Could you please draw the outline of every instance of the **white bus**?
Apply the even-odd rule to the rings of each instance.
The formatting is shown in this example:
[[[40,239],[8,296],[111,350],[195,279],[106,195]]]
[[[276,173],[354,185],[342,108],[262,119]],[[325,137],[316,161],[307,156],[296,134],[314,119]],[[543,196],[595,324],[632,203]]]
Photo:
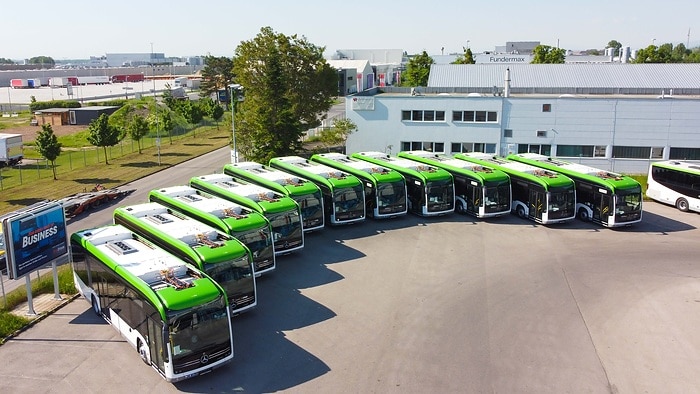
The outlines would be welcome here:
[[[659,202],[673,205],[681,211],[686,212],[691,211],[700,212],[700,162],[696,161],[680,161],[673,160],[652,163],[649,169],[646,196]]]
[[[77,232],[71,235],[72,263],[75,285],[80,294],[91,304],[94,312],[110,323],[139,354],[143,362],[151,366],[170,383],[206,373],[233,360],[233,340],[230,314],[224,289],[204,273],[154,245],[119,224]],[[100,368],[111,368],[101,364]]]

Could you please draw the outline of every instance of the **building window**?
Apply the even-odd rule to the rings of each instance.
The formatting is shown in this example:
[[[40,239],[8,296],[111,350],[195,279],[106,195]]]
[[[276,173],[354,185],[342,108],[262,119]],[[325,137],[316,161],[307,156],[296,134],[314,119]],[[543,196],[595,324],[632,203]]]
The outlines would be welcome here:
[[[700,160],[700,148],[677,148],[671,147],[669,154],[669,160]]]
[[[504,138],[512,138],[513,136],[513,130],[511,129],[505,129],[504,128],[503,133]]]
[[[542,107],[542,112],[551,112],[551,104],[543,104]]]
[[[613,157],[616,158],[644,159],[650,159],[651,148],[649,147],[618,146],[613,146]]]
[[[568,145],[557,145],[557,156],[564,157],[593,157],[594,146]]]
[[[497,112],[493,111],[453,111],[452,116],[453,123],[454,122],[497,122],[498,120]]]
[[[438,153],[444,153],[444,143],[440,142],[411,141],[401,141],[401,151],[418,150],[423,150]]]
[[[464,153],[477,152],[495,154],[496,150],[496,143],[451,143],[451,153]]]
[[[663,152],[664,148],[662,147],[652,147],[651,154],[651,159],[662,159],[663,157]]]
[[[547,135],[547,134],[546,130],[537,130],[536,132],[536,136],[539,137],[546,137]]]
[[[426,122],[445,121],[445,111],[425,110],[403,110],[401,116],[403,121]]]
[[[595,146],[594,149],[594,156],[592,157],[606,157],[606,146]]]
[[[529,144],[518,144],[518,153],[535,153],[547,156],[551,156],[551,145]]]

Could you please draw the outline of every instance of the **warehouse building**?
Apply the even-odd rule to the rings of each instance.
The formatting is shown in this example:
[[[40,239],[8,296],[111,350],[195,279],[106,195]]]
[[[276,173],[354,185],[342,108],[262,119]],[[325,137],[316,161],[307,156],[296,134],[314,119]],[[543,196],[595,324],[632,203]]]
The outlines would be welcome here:
[[[372,150],[395,154],[399,151],[421,149],[450,154],[475,151],[504,155],[511,153],[533,152],[565,158],[612,171],[634,174],[645,173],[651,161],[673,159],[700,160],[700,64],[648,64],[601,63],[597,64],[537,64],[469,65],[436,64],[432,66],[427,87],[407,88],[388,87],[376,88],[346,98],[346,116],[358,126],[358,130],[349,136],[346,147],[349,152]]]

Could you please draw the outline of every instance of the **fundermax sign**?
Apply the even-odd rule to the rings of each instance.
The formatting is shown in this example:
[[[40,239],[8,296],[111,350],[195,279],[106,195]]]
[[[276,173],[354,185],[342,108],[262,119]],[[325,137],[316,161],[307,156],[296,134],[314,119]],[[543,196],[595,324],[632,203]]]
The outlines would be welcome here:
[[[525,64],[529,64],[532,60],[532,55],[508,54],[478,54],[474,56],[475,60],[475,63],[479,64],[488,63],[493,64],[508,63]]]
[[[8,215],[3,218],[2,224],[7,243],[7,258],[10,278],[17,279],[57,259],[67,258],[68,254],[66,225],[63,207],[57,203],[45,203],[27,210]]]

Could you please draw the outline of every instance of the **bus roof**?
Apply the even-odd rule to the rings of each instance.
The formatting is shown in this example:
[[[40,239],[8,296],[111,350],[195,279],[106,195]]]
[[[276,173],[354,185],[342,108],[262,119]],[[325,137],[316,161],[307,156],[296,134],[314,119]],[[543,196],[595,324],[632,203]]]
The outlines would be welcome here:
[[[479,164],[457,159],[444,154],[417,150],[415,151],[403,151],[398,153],[399,157],[422,162],[441,168],[453,173],[457,173],[477,179],[482,182],[501,182],[509,180],[509,176],[505,172]]]
[[[220,173],[213,174],[195,177],[190,180],[190,185],[196,188],[198,186],[205,187],[211,191],[217,190],[221,196],[226,195],[230,195],[232,199],[238,197],[236,201],[257,210],[258,212],[267,213],[283,212],[298,208],[296,202],[282,194],[265,187],[250,183],[237,181],[228,175]]]
[[[232,230],[246,230],[252,228],[257,228],[267,226],[268,222],[266,218],[260,213],[242,205],[210,194],[185,185],[182,185],[153,190],[149,193],[149,197],[154,197],[160,200],[166,199],[169,206],[177,206],[189,212],[197,212],[201,214],[207,214],[221,222],[226,223],[226,227]]]
[[[669,160],[667,161],[663,161],[653,162],[651,165],[655,167],[665,168],[680,171],[686,172],[698,175],[700,175],[700,161],[678,160]]]
[[[118,220],[130,223],[164,241],[180,243],[178,249],[200,263],[217,263],[239,257],[247,252],[247,248],[236,239],[204,223],[178,213],[158,203],[147,203],[118,208],[114,210],[115,223]]]
[[[572,187],[575,185],[571,179],[564,175],[527,164],[488,154],[475,152],[469,153],[458,153],[454,155],[455,158],[468,161],[501,170],[511,176],[518,176],[541,185],[547,189],[551,187],[564,187],[568,186]]]
[[[574,163],[534,153],[510,154],[507,159],[514,160],[564,174],[570,177],[588,181],[597,185],[608,188],[614,192],[617,188],[623,190],[637,188],[641,189],[640,183],[630,177],[620,174],[603,170],[578,163]]]
[[[188,267],[186,263],[162,249],[156,247],[135,234],[121,225],[111,225],[103,227],[84,230],[74,233],[72,239],[91,252],[100,255],[107,266],[138,288],[149,298],[155,295],[160,301],[151,300],[157,305],[161,303],[169,310],[180,310],[213,300],[222,294],[222,290],[207,277],[197,271],[197,277],[191,275],[192,267]]]
[[[364,161],[339,153],[324,153],[313,155],[310,160],[314,162],[327,165],[349,173],[355,176],[363,178],[369,178],[381,182],[395,182],[403,180],[403,176],[397,171],[368,162]]]
[[[297,175],[318,182],[322,182],[333,187],[353,187],[362,183],[355,176],[326,165],[310,161],[298,156],[288,156],[284,157],[277,157],[270,160],[271,164],[275,163],[284,165],[291,170],[296,170]]]
[[[240,162],[225,165],[223,170],[225,174],[233,176],[239,175],[244,172],[263,181],[266,186],[274,190],[289,196],[313,194],[318,191],[318,187],[312,182],[308,180],[286,172],[255,162]]]
[[[370,151],[353,153],[351,157],[362,160],[366,160],[397,171],[401,173],[410,175],[427,180],[441,180],[453,177],[447,171],[430,165],[421,163],[403,158],[394,157],[382,152]]]

